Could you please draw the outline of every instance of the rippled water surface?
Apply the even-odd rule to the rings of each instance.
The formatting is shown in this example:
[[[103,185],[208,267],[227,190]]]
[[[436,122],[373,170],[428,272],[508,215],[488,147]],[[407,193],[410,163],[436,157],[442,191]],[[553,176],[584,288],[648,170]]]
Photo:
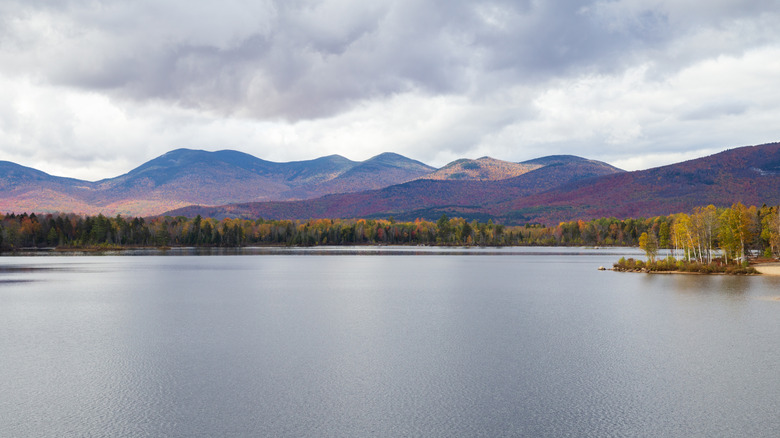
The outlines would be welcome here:
[[[165,255],[0,257],[0,437],[97,436],[644,436],[778,436],[780,417],[780,278],[633,274],[597,271],[631,250],[535,249],[466,250],[345,248],[317,250],[239,250],[222,252],[174,251]]]

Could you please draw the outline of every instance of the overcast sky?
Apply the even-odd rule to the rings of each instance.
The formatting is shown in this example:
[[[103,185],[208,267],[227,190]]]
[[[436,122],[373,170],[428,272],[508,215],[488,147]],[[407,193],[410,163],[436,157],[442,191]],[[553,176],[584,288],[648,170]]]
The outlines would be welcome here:
[[[552,154],[572,154],[605,161],[628,170],[643,169],[706,155],[738,146],[780,141],[780,2],[772,0],[628,0],[606,1],[309,0],[134,0],[1,0],[0,5],[0,158],[58,175],[93,180],[116,176],[172,149],[183,147],[208,150],[235,149],[272,161],[297,161],[336,153],[357,161],[390,150],[438,167],[454,159],[487,156],[516,162]]]

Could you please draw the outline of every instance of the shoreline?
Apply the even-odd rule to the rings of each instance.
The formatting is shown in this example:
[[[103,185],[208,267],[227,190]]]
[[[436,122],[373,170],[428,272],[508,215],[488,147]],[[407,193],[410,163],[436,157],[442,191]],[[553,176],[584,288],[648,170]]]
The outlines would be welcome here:
[[[640,273],[658,275],[692,275],[711,276],[715,275],[736,276],[748,276],[771,275],[776,275],[780,276],[780,265],[778,265],[778,271],[774,274],[766,274],[760,271],[757,273],[749,273],[745,274],[741,273],[737,274],[736,273],[716,272],[703,272],[677,271],[660,271],[638,270],[621,270],[613,268],[605,269],[611,271],[625,273]]]
[[[765,263],[759,263],[751,266],[755,269],[762,275],[775,276],[780,276],[780,262],[769,262]]]
[[[780,262],[764,259],[758,259],[748,264],[724,264],[722,260],[716,259],[706,264],[696,261],[677,260],[670,256],[662,260],[651,260],[647,261],[621,258],[618,262],[613,264],[612,270],[619,272],[628,272],[662,274],[682,274],[715,275],[780,275]]]
[[[757,275],[774,276],[780,276],[780,262],[759,262],[761,263],[750,264],[749,267],[754,269],[757,272],[751,273],[740,273],[718,272],[700,272],[692,271],[670,270],[649,270],[645,268],[627,269],[620,269],[616,267],[603,269],[603,267],[598,268],[601,270],[607,270],[617,272],[627,272],[653,274],[676,274],[699,275],[738,275],[753,276]]]

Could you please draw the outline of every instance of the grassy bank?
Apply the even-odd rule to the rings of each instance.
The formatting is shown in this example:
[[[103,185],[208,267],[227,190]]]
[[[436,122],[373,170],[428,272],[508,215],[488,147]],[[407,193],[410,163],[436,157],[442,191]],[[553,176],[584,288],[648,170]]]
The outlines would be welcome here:
[[[613,264],[613,270],[623,272],[639,272],[654,273],[672,272],[687,273],[710,274],[745,275],[760,274],[757,270],[745,263],[741,264],[726,264],[719,260],[706,264],[693,261],[677,260],[671,257],[662,260],[648,261],[636,260],[632,258],[622,258],[617,262]]]

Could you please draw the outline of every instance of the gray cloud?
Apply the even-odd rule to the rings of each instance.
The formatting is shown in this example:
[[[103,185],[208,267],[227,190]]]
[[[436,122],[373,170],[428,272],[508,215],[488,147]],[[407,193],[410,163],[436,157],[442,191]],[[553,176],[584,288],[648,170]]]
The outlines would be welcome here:
[[[464,1],[326,2],[301,1],[253,2],[48,2],[18,3],[5,7],[17,29],[18,58],[27,73],[31,70],[51,83],[112,92],[116,95],[136,100],[161,99],[192,107],[214,110],[224,113],[295,120],[328,116],[349,108],[361,101],[414,90],[435,94],[482,92],[519,81],[542,83],[549,78],[586,71],[611,72],[648,55],[647,51],[660,51],[690,26],[721,26],[756,8],[758,3],[735,9],[731,3],[709,6],[704,17],[686,7],[630,7],[631,2],[587,3],[574,0],[538,2],[526,1],[468,2]]]
[[[84,0],[54,1],[6,0],[0,4],[0,86],[10,98],[0,105],[0,152],[7,159],[19,156],[18,150],[37,148],[42,156],[54,154],[54,146],[73,151],[72,163],[94,154],[105,162],[111,150],[122,164],[137,158],[139,141],[147,154],[163,153],[167,148],[204,145],[204,137],[221,147],[241,148],[269,159],[306,159],[313,153],[340,153],[357,159],[389,149],[435,162],[470,154],[517,160],[532,158],[537,152],[570,153],[626,160],[653,150],[678,154],[682,149],[701,150],[775,139],[769,127],[755,128],[755,119],[780,113],[777,103],[772,103],[778,69],[772,58],[780,48],[780,6],[760,0],[653,0],[577,0],[413,1],[289,0],[161,1]],[[718,136],[727,115],[731,134]]]
[[[704,102],[698,103],[696,107],[681,113],[682,120],[708,120],[724,116],[731,116],[744,114],[749,108],[749,104],[743,101],[725,100],[727,101],[709,102]]]

